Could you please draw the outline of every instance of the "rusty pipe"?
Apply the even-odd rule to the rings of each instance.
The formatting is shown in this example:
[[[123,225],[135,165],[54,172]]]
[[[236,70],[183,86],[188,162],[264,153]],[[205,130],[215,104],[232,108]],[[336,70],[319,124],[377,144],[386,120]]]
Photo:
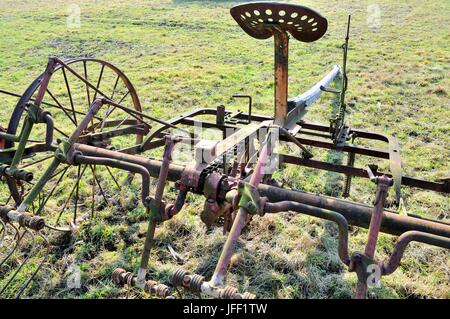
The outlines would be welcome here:
[[[307,205],[291,201],[283,201],[275,203],[266,202],[264,208],[264,213],[275,213],[289,211],[293,211],[311,216],[320,218],[335,222],[337,224],[339,231],[339,240],[338,253],[341,260],[347,267],[350,263],[350,258],[348,252],[348,224],[346,219],[340,214],[334,211],[328,210]]]
[[[53,140],[54,122],[52,117],[49,113],[45,113],[43,117],[43,120],[46,125],[46,129],[45,146],[47,150],[50,150],[52,145]]]
[[[363,204],[327,196],[314,194],[302,191],[285,189],[278,187],[265,184],[259,184],[258,189],[261,197],[267,197],[270,202],[291,201],[299,202],[308,205],[335,211],[343,215],[347,220],[350,225],[366,228],[368,228],[370,223],[373,207]],[[401,215],[384,209],[384,216],[381,225],[381,231],[388,234],[395,235],[400,235],[405,232],[413,230],[450,238],[450,225],[442,222]],[[86,155],[102,157],[109,157],[144,166],[153,178],[158,176],[161,165],[161,161],[157,160],[148,159],[141,156],[122,153],[83,144],[75,144],[75,148]],[[174,182],[181,179],[185,167],[174,164],[170,164],[167,179]]]
[[[340,199],[333,198],[328,196],[312,194],[311,193],[294,190],[289,190],[265,184],[259,184],[258,189],[261,197],[267,197],[270,202],[289,201],[299,202],[308,205],[335,211],[343,215],[350,225],[366,228],[369,228],[370,220],[372,215],[373,207],[362,204]],[[415,217],[401,215],[385,210],[384,211],[380,231],[393,235],[400,235],[407,231],[415,230],[440,236],[450,238],[450,225],[437,221],[432,221]]]
[[[75,143],[74,148],[79,151],[86,155],[105,158],[111,158],[129,163],[137,164],[146,168],[152,178],[153,177],[158,178],[159,174],[162,164],[162,162],[158,160],[149,159],[142,156],[128,154],[83,144]],[[167,179],[174,182],[180,179],[185,168],[182,166],[174,164],[170,164],[169,166]]]
[[[141,198],[144,204],[149,195],[150,175],[146,168],[142,166],[135,164],[118,160],[116,159],[90,156],[86,156],[79,153],[74,153],[74,163],[78,164],[82,164],[101,165],[116,168],[122,169],[133,173],[137,173],[141,175],[142,179],[142,189]]]

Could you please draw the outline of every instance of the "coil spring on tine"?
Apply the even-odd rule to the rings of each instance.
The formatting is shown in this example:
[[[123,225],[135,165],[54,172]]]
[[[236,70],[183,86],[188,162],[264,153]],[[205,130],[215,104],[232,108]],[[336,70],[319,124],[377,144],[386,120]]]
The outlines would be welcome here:
[[[126,273],[127,272],[123,269],[121,268],[117,268],[113,271],[112,275],[112,279],[115,284],[117,284],[117,285],[122,283],[122,274]]]
[[[157,297],[164,298],[168,296],[169,294],[169,287],[163,284],[157,284],[156,287],[154,287],[155,294]]]
[[[39,216],[32,216],[26,213],[22,213],[19,217],[18,220],[19,224],[23,227],[27,227],[33,230],[38,231],[44,228],[45,226],[45,219]]]
[[[256,299],[256,295],[249,292],[244,292],[242,295],[242,299]]]
[[[153,293],[152,289],[156,284],[157,286],[157,282],[156,282],[152,280],[149,280],[145,282],[144,291],[148,293]]]
[[[241,297],[239,293],[238,294],[238,289],[235,288],[230,286],[226,286],[221,292],[220,294],[220,298],[223,299],[241,299]]]
[[[112,278],[113,282],[119,285],[124,285],[133,286],[134,282],[133,280],[134,278],[133,273],[129,272],[127,272],[123,269],[122,268],[118,268],[114,270],[112,274]]]
[[[201,293],[201,289],[202,285],[203,284],[205,279],[203,276],[196,274],[192,276],[191,277],[189,285],[189,290],[195,293]]]
[[[168,296],[169,296],[169,287],[163,284],[159,284],[158,282],[151,280],[149,280],[145,282],[144,291],[148,293],[152,294],[160,298],[164,298]]]
[[[183,286],[183,284],[185,276],[189,274],[187,271],[181,268],[179,268],[172,274],[171,281],[172,285],[175,287]]]
[[[133,277],[134,279],[133,273],[129,272],[125,273],[124,277],[124,281],[127,285],[131,287],[132,285],[133,287]]]
[[[38,216],[34,216],[30,218],[29,225],[28,227],[34,230],[38,231],[44,228],[45,226],[45,222],[44,218]]]

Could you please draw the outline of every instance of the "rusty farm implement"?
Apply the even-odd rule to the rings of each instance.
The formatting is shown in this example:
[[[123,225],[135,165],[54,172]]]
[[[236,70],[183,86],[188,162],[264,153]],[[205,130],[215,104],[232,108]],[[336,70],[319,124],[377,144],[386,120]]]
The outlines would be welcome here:
[[[348,23],[342,67],[337,65],[308,91],[292,99],[288,99],[288,63],[289,43],[291,39],[306,43],[319,40],[327,31],[327,20],[314,10],[299,5],[263,2],[254,2],[233,7],[230,14],[247,34],[257,39],[274,38],[275,65],[274,70],[274,117],[253,114],[252,97],[244,95],[234,96],[249,100],[249,112],[231,112],[224,107],[195,109],[165,121],[143,112],[136,91],[127,77],[112,64],[97,59],[85,58],[66,60],[51,57],[45,70],[22,95],[1,91],[19,98],[8,125],[0,133],[0,172],[2,179],[0,218],[0,275],[3,285],[0,289],[0,296],[20,296],[48,260],[50,248],[48,234],[62,232],[70,234],[95,212],[98,201],[108,202],[115,192],[137,192],[128,187],[133,180],[140,182],[139,203],[147,210],[148,226],[139,269],[119,269],[113,270],[112,279],[117,284],[135,287],[161,298],[177,297],[181,289],[217,298],[255,298],[254,294],[226,285],[226,275],[243,227],[251,227],[251,220],[265,215],[289,211],[332,221],[338,226],[338,255],[343,264],[356,274],[358,281],[355,298],[365,298],[368,286],[396,270],[409,243],[413,241],[450,249],[450,224],[404,212],[402,194],[403,187],[413,187],[445,194],[450,193],[449,180],[432,182],[402,175],[399,144],[394,137],[351,128],[345,123],[347,79],[346,68],[350,17]],[[205,198],[204,207],[199,216],[208,228],[220,226],[228,233],[215,269],[210,278],[178,268],[165,283],[148,279],[148,267],[156,226],[175,217],[183,208],[189,192]],[[283,188],[272,180],[272,175],[282,165],[293,165],[345,174],[343,198],[349,197],[353,177],[364,178],[373,182],[373,190],[376,194],[373,207],[344,199]],[[323,93],[335,95],[339,108],[327,125],[310,122],[305,119],[306,112]],[[349,225],[369,229],[365,251],[349,253]],[[390,258],[381,261],[376,258],[377,239],[380,231],[398,237]],[[348,156],[346,165],[316,159],[315,155],[325,150],[337,151]],[[355,166],[357,156],[373,161],[388,161],[389,172],[382,172],[375,163],[361,168]],[[167,202],[164,192],[167,183],[174,183],[177,193],[174,202]],[[173,157],[174,149],[182,145],[189,160],[176,161]],[[202,132],[205,128],[219,133],[215,139],[202,139]],[[42,258],[40,264],[27,268],[29,257],[37,254]],[[91,194],[79,190],[82,182],[91,186]],[[25,283],[16,281],[20,272],[27,272]],[[395,196],[393,201],[386,200],[391,188]],[[377,143],[383,147],[366,146],[365,142]],[[151,179],[155,179],[155,189],[150,189]],[[296,152],[284,151],[287,144]]]

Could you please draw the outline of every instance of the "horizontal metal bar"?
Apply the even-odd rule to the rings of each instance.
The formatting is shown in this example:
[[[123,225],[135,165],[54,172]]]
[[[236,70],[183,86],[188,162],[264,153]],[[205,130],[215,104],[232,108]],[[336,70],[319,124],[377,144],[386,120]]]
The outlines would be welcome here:
[[[383,150],[361,146],[359,146],[348,144],[342,148],[335,145],[331,142],[310,138],[301,138],[299,133],[294,137],[302,144],[322,148],[339,151],[352,153],[374,157],[378,158],[389,159],[389,153],[387,150]],[[236,125],[226,124],[222,125],[218,125],[213,122],[203,120],[195,119],[191,117],[181,119],[180,123],[186,125],[201,125],[205,128],[230,129],[240,129],[240,127]],[[290,141],[283,136],[279,136],[282,141]]]
[[[313,206],[335,211],[343,215],[347,220],[349,224],[365,228],[369,228],[373,207],[362,204],[352,202],[331,197],[293,190],[289,190],[264,184],[260,184],[258,188],[260,195],[268,198],[269,202],[289,201],[293,201]],[[381,227],[382,232],[394,235],[400,235],[405,232],[413,230],[450,238],[450,225],[441,222],[401,215],[385,210],[383,214],[383,219]]]
[[[320,161],[302,158],[294,156],[282,154],[279,154],[280,163],[281,162],[325,170],[340,173],[351,176],[363,177],[364,178],[369,178],[367,171],[363,169],[350,166],[336,164]],[[402,185],[435,191],[445,193],[450,193],[450,189],[449,189],[447,184],[443,183],[433,182],[428,181],[414,178],[406,176],[402,176]],[[376,172],[376,176],[386,175],[390,177],[393,175],[381,172]]]
[[[289,130],[293,129],[298,121],[304,117],[309,107],[320,97],[323,92],[320,88],[324,86],[327,87],[337,76],[341,75],[341,69],[339,65],[335,65],[331,71],[310,89],[304,93],[296,97],[289,101],[289,106],[292,107],[291,111],[287,114],[287,118],[286,123],[283,127]]]

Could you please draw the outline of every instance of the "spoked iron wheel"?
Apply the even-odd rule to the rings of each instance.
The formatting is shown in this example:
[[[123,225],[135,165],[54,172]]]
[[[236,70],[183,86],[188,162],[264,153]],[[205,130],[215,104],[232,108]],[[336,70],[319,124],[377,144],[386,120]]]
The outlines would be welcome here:
[[[106,97],[120,104],[140,112],[141,106],[135,90],[128,78],[118,68],[107,62],[90,58],[80,58],[63,61],[68,67],[59,66],[51,77],[42,103],[41,108],[51,113],[54,121],[54,145],[61,139],[68,138],[83,119],[94,100],[100,96],[100,91]],[[61,164],[52,176],[29,209],[31,213],[45,217],[47,225],[67,229],[70,224],[76,223],[79,218],[94,214],[98,204],[113,202],[124,186],[127,174],[122,171],[102,166],[87,165],[73,166],[66,164]],[[140,143],[147,130],[147,126],[136,116],[114,106],[104,105],[97,114],[87,130],[81,135],[78,142],[119,151]],[[19,167],[33,172],[34,178],[31,183],[22,182],[12,179],[7,181],[11,193],[10,204],[19,205],[53,159],[54,151],[36,153],[21,160]],[[20,99],[12,115],[7,131],[11,134],[19,134],[26,114],[27,102],[33,102],[40,86],[43,76],[42,74],[31,84]],[[33,129],[28,144],[43,142],[45,134],[45,124],[36,124]],[[15,146],[10,141],[5,147]]]

